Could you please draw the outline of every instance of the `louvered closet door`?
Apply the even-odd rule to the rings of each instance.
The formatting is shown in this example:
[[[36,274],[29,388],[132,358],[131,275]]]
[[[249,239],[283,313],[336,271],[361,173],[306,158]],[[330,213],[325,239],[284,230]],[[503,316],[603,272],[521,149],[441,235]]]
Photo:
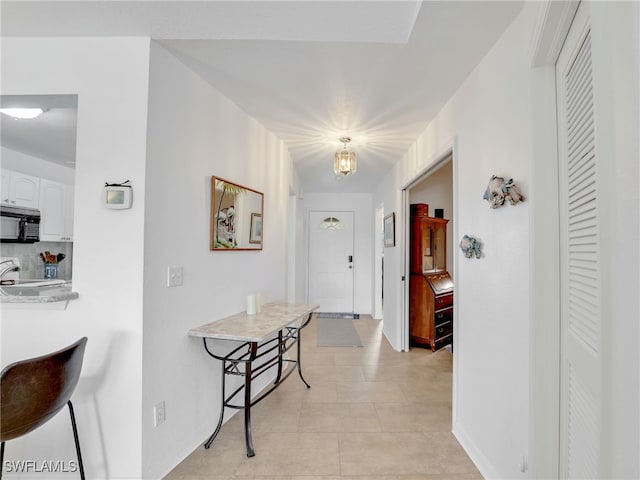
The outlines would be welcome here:
[[[587,6],[583,3],[579,8],[556,65],[558,114],[561,229],[561,288],[562,292],[561,361],[561,427],[560,477],[576,479],[601,479],[601,410],[602,372],[601,334],[602,330],[600,256],[599,250],[598,172],[600,159],[596,157],[595,132],[596,126],[594,106],[590,32]]]

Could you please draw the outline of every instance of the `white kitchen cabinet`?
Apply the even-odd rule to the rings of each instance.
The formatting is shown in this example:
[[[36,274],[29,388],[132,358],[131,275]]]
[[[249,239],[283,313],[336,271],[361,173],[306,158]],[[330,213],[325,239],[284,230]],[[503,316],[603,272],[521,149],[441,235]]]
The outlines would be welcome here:
[[[1,174],[2,179],[1,184],[0,199],[2,203],[19,206],[34,208],[39,208],[40,178],[18,172],[2,169]]]
[[[40,241],[71,241],[73,237],[73,200],[74,188],[65,184],[45,179],[40,179],[40,210],[41,214],[40,235]]]

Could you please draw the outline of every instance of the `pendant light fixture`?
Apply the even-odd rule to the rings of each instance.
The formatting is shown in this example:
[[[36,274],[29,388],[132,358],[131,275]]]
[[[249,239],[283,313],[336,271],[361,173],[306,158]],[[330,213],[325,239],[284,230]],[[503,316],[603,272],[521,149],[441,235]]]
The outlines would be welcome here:
[[[347,144],[351,141],[351,137],[341,137],[340,140],[344,145],[343,149],[340,150],[335,153],[334,162],[334,173],[337,175],[341,174],[345,176],[351,173],[355,173],[357,169],[356,158],[356,154]]]

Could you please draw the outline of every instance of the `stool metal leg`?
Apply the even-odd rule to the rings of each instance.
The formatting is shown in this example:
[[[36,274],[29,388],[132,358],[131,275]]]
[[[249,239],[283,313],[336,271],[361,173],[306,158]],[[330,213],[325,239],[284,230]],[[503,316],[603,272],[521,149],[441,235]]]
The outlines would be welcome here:
[[[73,431],[75,444],[79,466],[81,479],[85,480],[85,476],[83,464],[80,447],[78,434],[77,430],[75,417],[73,407],[70,399],[67,403],[69,409]]]
[[[81,453],[78,435],[73,407],[71,401],[68,401],[67,404],[69,408],[73,432],[80,473],[81,479],[85,480],[85,476]],[[4,460],[5,442],[3,441],[0,445],[0,480],[2,479],[2,474],[4,466]]]

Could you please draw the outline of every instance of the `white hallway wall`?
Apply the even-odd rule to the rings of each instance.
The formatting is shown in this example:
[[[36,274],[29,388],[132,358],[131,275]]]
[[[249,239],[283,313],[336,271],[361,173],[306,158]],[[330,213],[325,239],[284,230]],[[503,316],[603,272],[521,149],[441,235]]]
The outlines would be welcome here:
[[[2,38],[2,94],[78,94],[77,166],[76,170],[73,285],[80,298],[71,302],[67,310],[11,309],[3,303],[1,326],[2,364],[59,349],[83,336],[89,338],[81,379],[73,397],[88,478],[139,478],[141,474],[142,326],[143,239],[149,48],[149,39],[117,38],[102,39],[50,38]],[[5,460],[47,459],[51,461],[76,458],[67,414],[60,414],[35,433],[7,443]],[[122,181],[130,178],[134,189],[134,208],[124,211],[107,210],[101,205],[104,181]],[[31,477],[41,478],[42,474],[31,472]]]
[[[526,373],[529,369],[528,348],[529,312],[529,257],[528,246],[530,203],[494,210],[481,198],[490,176],[494,174],[514,177],[526,193],[528,184],[531,143],[529,132],[530,104],[527,53],[530,28],[526,15],[521,14],[506,31],[494,47],[470,75],[423,137],[401,165],[401,178],[409,179],[413,171],[442,151],[443,146],[456,137],[454,168],[457,172],[454,223],[455,245],[463,234],[475,236],[483,242],[484,257],[480,260],[464,258],[458,248],[454,276],[456,289],[454,354],[456,375],[453,431],[487,478],[513,478],[521,476],[519,461],[528,451],[529,424],[527,418],[529,387]],[[508,278],[518,279],[513,282],[504,282]]]
[[[402,278],[404,271],[404,259],[402,245],[406,242],[402,203],[402,194],[399,187],[400,183],[398,176],[398,168],[396,165],[378,186],[374,196],[374,205],[384,205],[383,217],[395,213],[395,246],[383,247],[384,264],[383,285],[383,333],[394,349],[400,351],[402,347],[401,333],[403,286]]]
[[[553,456],[557,454],[557,426],[547,407],[537,408],[545,395],[557,398],[557,361],[553,372],[546,358],[557,358],[558,316],[538,316],[537,312],[550,313],[538,291],[545,287],[538,266],[549,261],[533,241],[552,233],[557,220],[552,211],[534,207],[549,204],[545,197],[554,183],[548,163],[556,160],[533,152],[555,153],[555,139],[548,131],[553,125],[553,75],[531,68],[530,55],[540,4],[529,3],[402,160],[377,189],[373,204],[384,201],[386,210],[402,211],[400,189],[429,167],[453,145],[457,163],[454,181],[456,243],[463,234],[474,234],[483,239],[485,256],[481,261],[462,258],[459,250],[456,277],[456,332],[454,362],[454,432],[487,478],[547,478],[557,471]],[[603,180],[606,210],[605,228],[611,238],[638,238],[639,218],[627,205],[638,205],[638,4],[594,2],[592,11],[594,66],[601,112],[608,121],[598,125],[602,157],[611,165],[610,176]],[[612,478],[637,478],[640,419],[638,385],[640,363],[636,346],[639,337],[638,274],[638,250],[608,248],[605,257],[605,314],[609,327],[607,342],[608,389],[606,395],[605,468]],[[481,197],[490,174],[512,176],[528,196],[527,203],[492,211]],[[393,345],[399,345],[400,323],[388,324],[401,316],[402,283],[385,275],[385,332]],[[400,254],[385,249],[385,267],[399,276],[402,269]],[[529,458],[528,472],[522,473],[519,467],[523,454]],[[547,344],[534,344],[541,337],[553,340]],[[534,383],[543,391],[530,390]]]
[[[259,291],[266,299],[283,301],[286,297],[288,192],[290,183],[289,156],[283,143],[182,64],[159,44],[152,42],[151,53],[145,235],[143,398],[142,406],[143,456],[143,478],[155,479],[164,475],[200,444],[214,430],[219,410],[220,383],[219,374],[220,364],[205,353],[201,339],[188,337],[186,332],[191,328],[245,310],[246,295]],[[209,251],[210,206],[210,179],[213,174],[264,193],[264,249],[260,251]],[[184,266],[184,287],[166,287],[167,267]],[[158,427],[153,426],[153,406],[162,400],[166,402],[167,422]]]
[[[529,130],[530,95],[527,76],[528,18],[522,13],[472,73],[378,190],[378,196],[390,210],[395,196],[395,211],[402,211],[399,190],[443,157],[454,146],[456,207],[453,224],[447,228],[455,246],[463,233],[478,237],[485,243],[483,260],[466,260],[456,248],[457,269],[453,274],[456,282],[454,364],[456,383],[454,387],[454,432],[486,478],[523,478],[518,466],[519,459],[527,452],[529,429],[527,414],[528,404],[529,255],[528,246],[530,203],[494,210],[481,198],[487,182],[492,173],[515,177],[526,193],[529,165],[531,160]],[[402,286],[392,278],[390,288],[385,285],[385,325],[391,342],[400,340],[400,324],[387,325],[387,318],[401,318]],[[390,257],[385,250],[385,269],[402,272],[400,251]],[[505,283],[504,278],[518,278],[517,282]]]
[[[332,194],[306,193],[304,197],[303,205],[304,217],[303,229],[298,228],[299,237],[299,245],[304,245],[304,255],[302,261],[304,268],[303,276],[299,280],[304,281],[308,289],[308,212],[313,211],[354,211],[354,313],[367,314],[372,313],[373,291],[373,272],[374,220],[372,194]]]

